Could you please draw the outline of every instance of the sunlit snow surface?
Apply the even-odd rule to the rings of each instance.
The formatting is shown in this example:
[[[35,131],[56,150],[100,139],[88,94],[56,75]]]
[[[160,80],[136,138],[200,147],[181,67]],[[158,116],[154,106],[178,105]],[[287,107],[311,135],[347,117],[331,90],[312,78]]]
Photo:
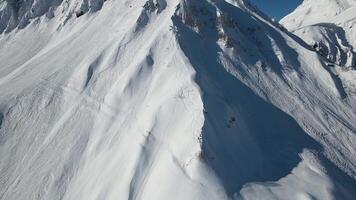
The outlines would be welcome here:
[[[305,0],[296,10],[281,20],[281,24],[289,30],[303,39],[311,46],[316,45],[319,51],[335,68],[334,73],[338,75],[344,82],[346,88],[353,89],[355,85],[353,83],[356,77],[354,72],[356,68],[356,16],[356,0],[320,0],[316,1],[310,0]],[[348,84],[354,85],[348,88]],[[349,91],[355,93],[354,89]],[[349,69],[354,71],[349,73]]]
[[[243,1],[173,0],[149,0],[65,1],[35,0],[26,2],[18,9],[9,1],[0,3],[0,140],[0,199],[9,200],[61,199],[68,200],[92,200],[131,199],[156,200],[177,199],[181,200],[260,199],[354,199],[356,192],[356,111],[354,70],[348,71],[348,83],[327,66],[328,61],[299,39],[262,15]]]

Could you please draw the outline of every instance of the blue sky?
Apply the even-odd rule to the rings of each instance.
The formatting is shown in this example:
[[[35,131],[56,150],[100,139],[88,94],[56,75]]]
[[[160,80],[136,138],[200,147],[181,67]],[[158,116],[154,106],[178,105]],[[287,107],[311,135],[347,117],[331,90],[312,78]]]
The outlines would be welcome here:
[[[257,5],[258,8],[268,15],[278,20],[292,11],[304,0],[251,0],[249,1],[256,5]]]

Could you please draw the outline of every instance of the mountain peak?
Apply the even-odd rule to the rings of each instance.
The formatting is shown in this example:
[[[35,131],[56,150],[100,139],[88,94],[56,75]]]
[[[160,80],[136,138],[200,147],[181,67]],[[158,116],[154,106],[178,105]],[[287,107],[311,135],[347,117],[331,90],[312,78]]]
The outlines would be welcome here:
[[[287,194],[289,199],[354,199],[356,191],[356,151],[355,147],[356,91],[352,74],[328,66],[329,61],[287,30],[263,15],[246,0],[8,0],[0,2],[0,49],[0,198],[8,200],[115,200],[120,199],[171,200],[285,199]]]
[[[290,30],[294,30],[300,27],[330,21],[330,19],[340,14],[344,11],[355,6],[356,2],[355,0],[304,0],[302,4],[296,8],[293,12],[285,17],[280,21],[286,28]]]
[[[356,27],[356,1],[352,0],[321,0],[317,1],[311,0],[305,0],[296,10],[281,20],[281,24],[289,30],[300,37],[316,50],[323,56],[327,58],[331,63],[345,68],[352,69],[356,69],[356,53],[354,49],[356,45],[355,35]]]

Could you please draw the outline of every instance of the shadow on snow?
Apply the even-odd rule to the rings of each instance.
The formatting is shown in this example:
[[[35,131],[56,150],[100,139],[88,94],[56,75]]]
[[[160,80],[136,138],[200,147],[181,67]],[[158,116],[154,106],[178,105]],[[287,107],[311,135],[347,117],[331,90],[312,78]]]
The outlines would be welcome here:
[[[218,33],[198,34],[182,22],[178,16],[172,18],[177,34],[178,41],[183,51],[196,71],[196,81],[202,91],[205,113],[205,120],[202,132],[202,158],[215,172],[223,184],[228,195],[238,193],[245,183],[275,181],[291,173],[292,169],[296,167],[301,160],[300,155],[305,148],[318,152],[322,152],[322,147],[303,131],[294,119],[273,105],[265,101],[239,80],[226,71],[219,61],[219,52],[223,52],[216,43],[218,37],[209,37]],[[348,179],[350,183],[355,182],[328,161],[327,168],[335,171],[329,175],[340,179],[340,188],[344,187],[342,181]],[[234,8],[233,13],[243,13],[239,8]],[[247,21],[256,20],[246,14]],[[272,62],[277,68],[280,63]]]

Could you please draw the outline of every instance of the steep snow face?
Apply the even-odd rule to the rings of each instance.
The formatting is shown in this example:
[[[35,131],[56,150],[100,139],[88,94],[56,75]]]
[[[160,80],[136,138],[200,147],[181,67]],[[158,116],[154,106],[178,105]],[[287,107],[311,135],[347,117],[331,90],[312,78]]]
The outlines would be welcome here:
[[[38,22],[43,20],[47,20],[57,16],[57,20],[63,24],[65,24],[71,17],[75,15],[78,17],[82,15],[87,12],[94,12],[98,10],[103,6],[104,0],[80,0],[76,1],[60,0],[2,0],[0,3],[0,32],[9,32],[16,28],[22,28],[34,21]]]
[[[353,47],[353,44],[350,43],[343,28],[331,23],[326,23],[322,24],[319,24],[298,29],[292,33],[294,33],[302,38],[313,48],[323,56],[329,60],[331,65],[335,65],[342,66],[346,68],[352,68],[356,69],[356,53]]]
[[[307,42],[311,46],[330,61],[331,65],[341,66],[345,68],[356,68],[356,60],[355,56],[356,54],[354,48],[356,45],[355,33],[356,35],[356,1],[352,0],[333,0],[311,1],[306,0],[292,13],[281,20],[281,24]]]
[[[26,1],[19,18],[7,14],[9,0],[1,5],[3,31],[0,42],[0,198],[12,200],[45,199],[85,200],[108,199],[213,199],[285,199],[354,199],[356,188],[356,133],[355,81],[345,82],[327,66],[328,60],[309,49],[307,45],[260,15],[247,1],[174,0],[98,1],[55,1]],[[35,2],[47,8],[31,17],[27,16]],[[101,5],[92,10],[83,5]],[[22,27],[20,18],[28,20]]]
[[[176,8],[173,3],[165,7],[157,6],[156,1],[130,1],[126,2],[110,1],[101,11],[92,16],[83,16],[59,32],[51,30],[58,24],[45,24],[50,27],[41,28],[42,24],[37,24],[1,37],[2,74],[1,79],[1,110],[4,115],[1,128],[1,190],[0,194],[2,199],[169,199],[174,192],[174,199],[193,199],[197,196],[203,199],[224,199],[223,190],[207,167],[198,164],[200,148],[198,140],[203,122],[203,107],[198,88],[192,79],[194,72],[189,63],[177,46],[173,33],[170,29],[170,20]],[[32,45],[33,39],[40,44]],[[14,54],[21,55],[19,60]],[[57,23],[53,20],[48,23]]]

